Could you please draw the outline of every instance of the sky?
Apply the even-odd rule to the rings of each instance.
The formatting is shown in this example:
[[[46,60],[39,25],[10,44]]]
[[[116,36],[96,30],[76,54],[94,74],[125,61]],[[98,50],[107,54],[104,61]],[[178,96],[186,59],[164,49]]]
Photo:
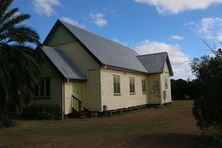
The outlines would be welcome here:
[[[222,0],[15,0],[11,7],[19,7],[20,13],[27,13],[31,15],[30,19],[24,22],[24,24],[30,26],[38,32],[42,42],[45,38],[58,18],[59,19],[80,27],[104,37],[129,47],[136,51],[139,54],[146,54],[167,51],[171,62],[174,73],[174,79],[178,79],[181,78],[186,80],[195,78],[191,71],[190,64],[193,58],[205,55],[212,55],[211,50],[203,43],[205,42],[213,48],[219,47],[222,40]]]

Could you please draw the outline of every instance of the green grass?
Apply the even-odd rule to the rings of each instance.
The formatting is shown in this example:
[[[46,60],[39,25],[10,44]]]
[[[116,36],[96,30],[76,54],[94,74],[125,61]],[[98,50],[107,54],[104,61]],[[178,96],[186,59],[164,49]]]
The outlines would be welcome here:
[[[181,104],[176,103],[172,102],[172,104],[169,104],[163,108],[168,109],[178,110],[191,109],[192,105],[193,104],[189,104],[189,105],[185,103]],[[189,100],[187,100],[190,102],[193,102]]]

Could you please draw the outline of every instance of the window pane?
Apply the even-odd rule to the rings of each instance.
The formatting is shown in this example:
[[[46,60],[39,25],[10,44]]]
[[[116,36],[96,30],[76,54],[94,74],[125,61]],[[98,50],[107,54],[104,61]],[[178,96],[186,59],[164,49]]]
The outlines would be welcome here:
[[[135,93],[135,79],[134,78],[130,78],[130,92],[131,94]]]
[[[113,82],[114,94],[120,94],[120,77],[118,76],[114,76],[113,78]]]
[[[39,96],[39,87],[37,83],[35,85],[35,96]]]
[[[117,77],[117,93],[120,93],[120,79],[121,78]]]
[[[44,80],[40,80],[40,96],[44,96]]]
[[[147,92],[146,84],[146,80],[144,79],[142,79],[142,92]]]
[[[46,79],[46,96],[50,96],[50,79]]]
[[[130,93],[132,92],[132,84],[131,86],[132,82],[131,84],[131,79],[130,77],[129,81]]]
[[[113,77],[113,86],[114,94],[116,92],[116,88],[115,77]]]
[[[117,81],[117,88],[116,93],[120,93],[119,83]]]

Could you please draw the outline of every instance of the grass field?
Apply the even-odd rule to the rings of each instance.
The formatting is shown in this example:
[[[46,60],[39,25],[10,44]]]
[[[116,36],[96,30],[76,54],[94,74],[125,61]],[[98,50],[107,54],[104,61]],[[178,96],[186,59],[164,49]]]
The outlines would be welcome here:
[[[0,129],[0,147],[67,147],[88,147],[92,148],[103,147],[108,148],[113,147],[118,148],[127,147],[146,148],[150,147],[159,148],[207,148],[211,147],[202,141],[199,130],[195,125],[195,121],[192,115],[192,101],[175,101],[170,105],[164,108],[152,109],[147,109],[139,111],[127,113],[110,117],[103,118],[81,119],[68,119],[61,121],[18,121],[16,127]]]

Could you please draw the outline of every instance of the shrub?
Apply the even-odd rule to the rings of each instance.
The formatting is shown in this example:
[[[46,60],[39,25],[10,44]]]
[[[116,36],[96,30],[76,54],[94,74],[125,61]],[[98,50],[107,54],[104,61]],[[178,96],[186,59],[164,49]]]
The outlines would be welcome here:
[[[61,110],[59,106],[50,106],[42,105],[40,106],[32,105],[30,106],[29,106],[23,109],[22,116],[25,119],[40,119],[44,120],[55,119],[59,119],[61,118],[61,114],[62,114]]]
[[[5,127],[11,127],[15,125],[15,121],[12,117],[7,114],[3,115],[1,115],[0,120],[0,128]]]
[[[202,93],[200,97],[194,100],[193,113],[197,121],[197,125],[200,129],[203,135],[208,135],[213,137],[218,141],[222,141],[222,93],[221,89],[222,79],[222,50],[220,49],[214,52],[216,57],[210,57],[208,56],[202,57],[199,59],[194,59],[192,65],[192,69],[200,83]]]

